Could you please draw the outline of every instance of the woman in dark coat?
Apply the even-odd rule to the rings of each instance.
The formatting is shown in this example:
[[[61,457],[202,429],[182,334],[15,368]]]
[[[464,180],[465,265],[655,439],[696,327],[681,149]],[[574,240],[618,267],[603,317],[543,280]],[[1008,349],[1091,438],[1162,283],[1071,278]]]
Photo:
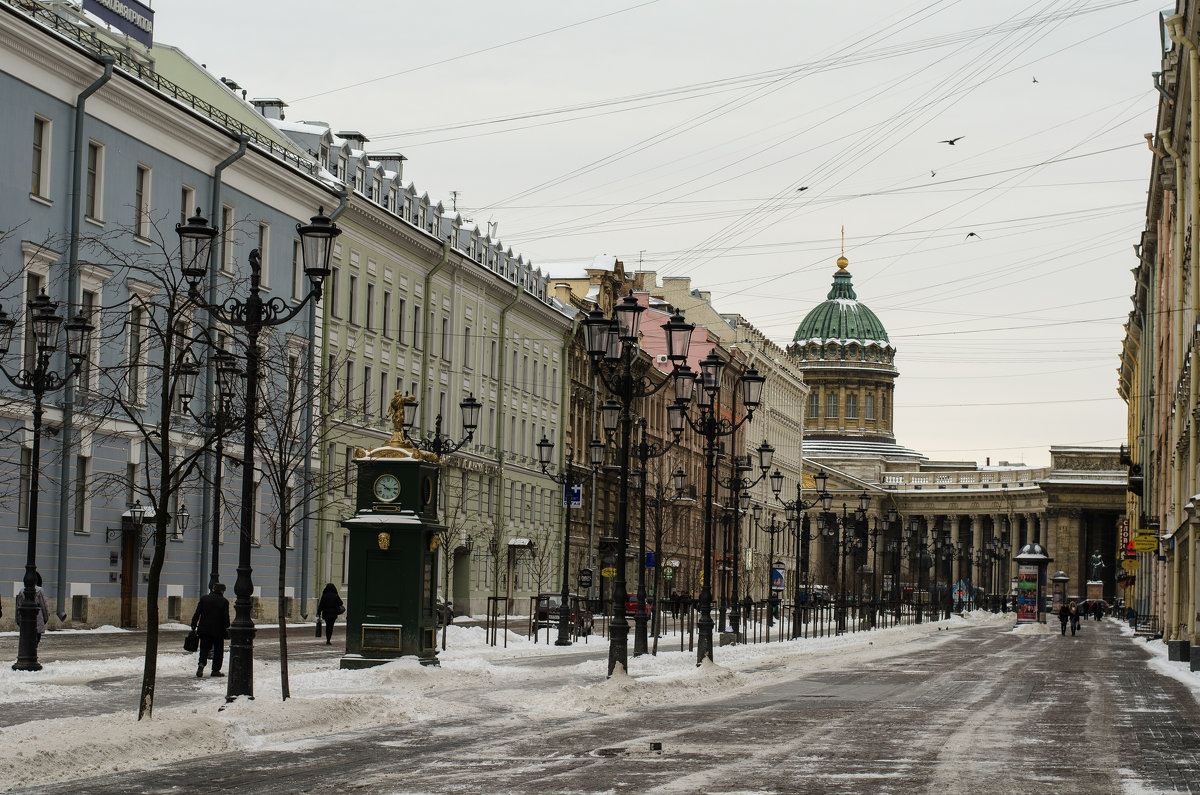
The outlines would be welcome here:
[[[1061,606],[1059,612],[1059,618],[1061,623],[1062,635],[1066,634],[1067,625],[1070,618],[1070,609],[1068,604],[1064,602]]]
[[[345,611],[344,604],[338,593],[337,588],[331,582],[325,586],[317,607],[317,611],[321,616],[325,624],[327,645],[330,645],[336,618]]]

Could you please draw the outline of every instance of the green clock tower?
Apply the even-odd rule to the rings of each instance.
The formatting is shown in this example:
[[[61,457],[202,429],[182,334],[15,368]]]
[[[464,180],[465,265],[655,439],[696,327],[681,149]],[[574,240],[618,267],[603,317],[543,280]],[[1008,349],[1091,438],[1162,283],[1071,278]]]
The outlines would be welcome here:
[[[356,515],[342,522],[350,534],[349,572],[346,623],[346,653],[340,667],[359,668],[381,664],[402,656],[416,656],[424,664],[437,664],[435,641],[437,622],[436,612],[437,570],[435,563],[440,530],[437,501],[439,468],[436,455],[418,450],[404,432],[404,408],[416,399],[397,391],[389,406],[395,429],[391,438],[382,447],[359,453],[354,462],[357,466]]]

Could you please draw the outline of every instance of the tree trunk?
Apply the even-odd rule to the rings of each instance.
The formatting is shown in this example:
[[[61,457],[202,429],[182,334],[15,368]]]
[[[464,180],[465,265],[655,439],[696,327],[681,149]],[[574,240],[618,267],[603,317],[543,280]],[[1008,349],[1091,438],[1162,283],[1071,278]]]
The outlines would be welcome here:
[[[154,537],[154,551],[149,572],[146,596],[147,610],[146,644],[143,677],[139,701],[138,720],[152,717],[154,695],[155,691],[159,632],[159,606],[158,599],[161,572],[165,556],[166,524],[169,519],[164,511],[156,511]]]
[[[290,696],[288,669],[287,630],[287,615],[285,597],[286,569],[287,557],[286,530],[280,530],[282,537],[278,539],[279,545],[278,587],[277,608],[279,631],[281,691],[282,699],[286,701]],[[281,523],[281,528],[286,526]]]

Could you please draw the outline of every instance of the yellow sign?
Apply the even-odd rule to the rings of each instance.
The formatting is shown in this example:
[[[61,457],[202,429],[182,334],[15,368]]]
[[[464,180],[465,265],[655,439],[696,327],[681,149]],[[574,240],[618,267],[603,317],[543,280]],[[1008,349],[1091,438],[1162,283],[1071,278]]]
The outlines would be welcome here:
[[[615,577],[616,571],[616,567],[604,567],[601,571],[602,577],[607,578],[611,578]]]
[[[1132,572],[1136,570],[1139,566],[1139,562],[1135,559],[1127,559],[1122,561],[1121,566],[1127,571]]]
[[[1139,535],[1132,541],[1131,545],[1134,550],[1140,552],[1153,552],[1157,550],[1158,546],[1158,540],[1156,536],[1145,536]]]

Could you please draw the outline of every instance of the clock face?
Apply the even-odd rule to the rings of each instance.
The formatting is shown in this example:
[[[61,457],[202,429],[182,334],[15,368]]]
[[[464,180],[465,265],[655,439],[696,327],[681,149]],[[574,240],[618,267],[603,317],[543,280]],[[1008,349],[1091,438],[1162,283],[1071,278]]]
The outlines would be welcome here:
[[[399,496],[401,488],[398,479],[393,475],[388,474],[380,476],[375,482],[374,487],[374,494],[381,502],[392,502]]]

